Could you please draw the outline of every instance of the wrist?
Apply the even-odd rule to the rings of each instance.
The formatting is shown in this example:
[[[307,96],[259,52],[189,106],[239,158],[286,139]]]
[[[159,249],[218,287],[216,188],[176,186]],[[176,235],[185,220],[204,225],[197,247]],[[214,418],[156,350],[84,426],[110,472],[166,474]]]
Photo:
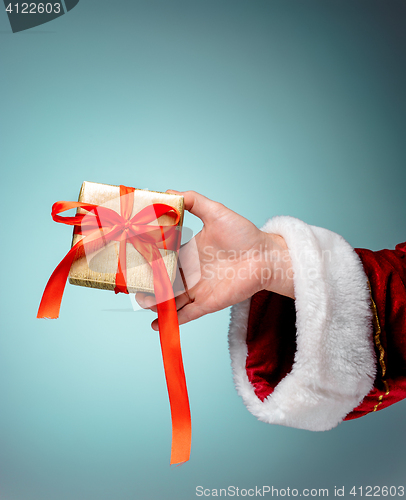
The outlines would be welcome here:
[[[289,297],[294,298],[294,289],[293,270],[289,250],[284,238],[279,235],[261,231],[262,235],[262,243],[261,276],[262,280],[261,285],[262,289],[274,292]]]

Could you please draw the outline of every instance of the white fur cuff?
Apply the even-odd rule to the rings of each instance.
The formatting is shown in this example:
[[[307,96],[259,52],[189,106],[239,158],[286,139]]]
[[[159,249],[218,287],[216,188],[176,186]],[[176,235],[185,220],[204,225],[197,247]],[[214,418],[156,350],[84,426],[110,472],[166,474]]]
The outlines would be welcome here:
[[[264,422],[317,431],[331,429],[341,422],[349,412],[355,408],[372,389],[376,371],[375,354],[373,345],[370,300],[366,276],[361,262],[354,250],[342,237],[328,230],[308,225],[293,217],[274,217],[261,229],[268,233],[274,233],[283,236],[289,249],[294,275],[297,347],[292,369],[263,402],[257,397],[247,375],[246,368],[247,348],[246,339],[250,299],[232,307],[229,334],[229,346],[236,388],[250,412]]]

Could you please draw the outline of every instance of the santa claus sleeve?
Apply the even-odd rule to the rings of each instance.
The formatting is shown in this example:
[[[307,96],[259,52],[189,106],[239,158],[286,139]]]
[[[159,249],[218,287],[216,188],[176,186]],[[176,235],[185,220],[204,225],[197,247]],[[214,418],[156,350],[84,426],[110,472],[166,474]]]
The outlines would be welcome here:
[[[288,246],[293,272],[295,300],[266,291],[259,292],[250,299],[232,307],[229,335],[229,346],[236,388],[250,412],[262,421],[311,430],[329,430],[345,419],[355,418],[386,407],[406,397],[406,243],[397,246],[395,250],[371,251],[352,248],[342,237],[328,230],[308,225],[301,221],[290,217],[274,217],[261,230],[283,236]]]

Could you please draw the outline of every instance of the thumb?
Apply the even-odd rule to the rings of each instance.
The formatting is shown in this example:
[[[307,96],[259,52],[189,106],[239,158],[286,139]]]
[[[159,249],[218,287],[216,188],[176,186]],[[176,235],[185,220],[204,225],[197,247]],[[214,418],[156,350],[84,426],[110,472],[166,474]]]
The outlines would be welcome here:
[[[221,208],[225,208],[221,204],[214,201],[194,191],[188,191],[182,192],[171,190],[169,190],[166,192],[180,195],[184,197],[185,209],[194,215],[198,217],[205,223],[210,222],[214,220],[218,217],[218,213]]]

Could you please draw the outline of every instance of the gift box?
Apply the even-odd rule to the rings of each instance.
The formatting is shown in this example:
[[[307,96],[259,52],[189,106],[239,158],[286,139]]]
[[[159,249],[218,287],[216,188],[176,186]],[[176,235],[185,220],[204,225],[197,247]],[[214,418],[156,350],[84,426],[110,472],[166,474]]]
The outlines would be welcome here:
[[[79,253],[72,264],[69,274],[69,283],[82,286],[110,290],[115,290],[118,259],[120,242],[112,241],[92,252]],[[137,291],[153,293],[154,289],[152,268],[141,254],[128,242],[126,248],[126,283],[128,292],[133,293]],[[80,192],[78,202],[93,204],[111,209],[120,214],[120,187],[116,186],[90,182],[83,182]],[[146,207],[156,203],[166,204],[174,208],[179,212],[180,216],[177,226],[180,232],[182,226],[184,209],[183,196],[146,190],[134,189],[133,206],[130,218],[134,216]],[[177,252],[169,249],[161,248],[160,252],[172,285],[176,275]],[[173,219],[168,215],[162,215],[154,223],[163,226],[173,224]],[[84,236],[73,232],[72,247]],[[86,214],[85,210],[78,208],[76,214]]]
[[[37,318],[58,318],[67,279],[77,285],[113,290],[118,294],[139,291],[155,292],[161,348],[172,417],[172,433],[171,464],[183,463],[189,459],[191,444],[191,418],[181,350],[177,308],[171,284],[176,276],[177,254],[180,243],[180,230],[183,218],[183,196],[131,188],[123,185],[115,186],[84,182],[81,189],[78,202],[60,201],[53,204],[51,215],[55,222],[74,226],[72,247],[55,269],[46,285],[37,314]],[[59,215],[74,208],[78,210],[74,217]]]

